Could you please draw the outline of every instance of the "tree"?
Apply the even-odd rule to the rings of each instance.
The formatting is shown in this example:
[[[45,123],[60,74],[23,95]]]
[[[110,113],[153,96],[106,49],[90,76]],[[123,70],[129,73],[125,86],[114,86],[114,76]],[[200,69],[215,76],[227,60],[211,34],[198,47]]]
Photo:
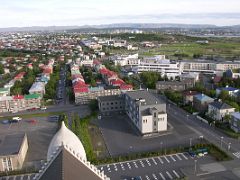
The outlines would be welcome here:
[[[228,91],[224,90],[222,90],[219,96],[219,98],[223,100],[224,101],[228,99],[230,99],[230,97]]]
[[[4,67],[2,63],[0,63],[0,74],[4,74]]]

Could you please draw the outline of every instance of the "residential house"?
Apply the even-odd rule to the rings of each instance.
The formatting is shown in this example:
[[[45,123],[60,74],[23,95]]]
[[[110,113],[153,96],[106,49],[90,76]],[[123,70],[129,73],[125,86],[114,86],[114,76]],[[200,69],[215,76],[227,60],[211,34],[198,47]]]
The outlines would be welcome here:
[[[208,108],[208,104],[212,103],[214,100],[215,99],[211,98],[208,96],[204,94],[198,94],[194,96],[193,97],[193,106],[197,111],[202,112],[206,111]]]
[[[186,105],[190,105],[188,104],[193,105],[193,97],[198,94],[201,94],[199,92],[195,91],[185,91],[182,93],[183,97],[183,104]]]
[[[216,91],[216,95],[219,96],[220,95],[222,91],[224,91],[228,92],[228,95],[232,97],[236,97],[238,92],[239,92],[239,89],[237,88],[227,86],[225,87],[217,88]]]
[[[230,122],[231,130],[232,128],[235,132],[240,133],[240,112],[235,112],[231,114],[231,118]]]
[[[225,116],[228,115],[229,115],[234,112],[235,112],[235,108],[234,108],[231,106],[227,104],[220,101],[215,101],[209,104],[208,105],[208,116],[215,120],[221,121],[219,120],[223,121]]]

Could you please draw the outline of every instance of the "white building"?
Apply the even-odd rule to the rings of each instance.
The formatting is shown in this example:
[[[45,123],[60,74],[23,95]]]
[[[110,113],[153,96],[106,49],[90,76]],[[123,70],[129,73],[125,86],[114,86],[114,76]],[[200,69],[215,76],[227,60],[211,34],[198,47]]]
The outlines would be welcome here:
[[[114,62],[115,66],[117,65],[124,66],[128,66],[126,65],[132,66],[136,66],[140,63],[140,59],[138,58],[138,54],[135,54],[131,55],[116,55],[109,58],[110,61]]]
[[[42,98],[45,93],[45,83],[43,82],[34,82],[30,89],[29,88],[29,93],[32,94],[40,94]]]
[[[158,72],[162,74],[162,76],[166,75],[169,79],[170,77],[175,78],[176,76],[180,76],[182,72],[182,67],[180,63],[175,61],[171,61],[167,59],[166,60],[164,55],[158,55],[160,56],[155,56],[150,58],[146,58],[140,61],[140,62],[138,65],[138,66],[132,68],[133,71],[137,73],[145,72],[150,71],[154,72]]]

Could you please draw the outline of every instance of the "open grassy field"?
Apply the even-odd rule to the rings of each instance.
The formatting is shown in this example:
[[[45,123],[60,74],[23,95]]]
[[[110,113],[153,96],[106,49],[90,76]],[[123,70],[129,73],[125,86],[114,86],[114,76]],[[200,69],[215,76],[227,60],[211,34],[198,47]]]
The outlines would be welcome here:
[[[168,58],[173,59],[191,59],[203,57],[211,59],[213,57],[225,59],[227,60],[240,59],[240,38],[234,37],[236,38],[224,38],[226,37],[213,38],[193,37],[181,35],[174,35],[160,33],[158,34],[140,34],[136,35],[128,34],[123,34],[115,35],[112,37],[124,39],[133,44],[137,44],[140,49],[137,51],[129,51],[123,48],[119,49],[107,49],[110,54],[116,54],[139,53],[140,56],[150,56],[162,54],[166,54]],[[150,41],[155,43],[156,47],[152,48],[143,48],[140,43],[144,41]],[[201,44],[196,41],[203,41],[208,39],[209,43],[207,44]],[[135,39],[129,39],[130,36],[135,36]]]

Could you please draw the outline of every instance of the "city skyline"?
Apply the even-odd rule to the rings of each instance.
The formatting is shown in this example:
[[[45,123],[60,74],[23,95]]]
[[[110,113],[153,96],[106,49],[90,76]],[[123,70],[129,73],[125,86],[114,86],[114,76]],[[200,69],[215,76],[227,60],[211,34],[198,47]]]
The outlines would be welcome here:
[[[0,28],[13,27],[45,26],[71,26],[94,25],[120,23],[165,23],[188,24],[212,24],[220,26],[239,24],[240,14],[240,2],[236,0],[229,0],[227,4],[224,0],[212,0],[211,2],[204,0],[200,2],[196,2],[192,0],[184,0],[180,2],[176,0],[169,0],[168,2],[152,0],[142,2],[134,0],[130,1],[124,0],[121,1],[115,0],[116,1],[104,0],[100,3],[95,0],[84,0],[80,2],[76,0],[65,1],[61,0],[48,0],[36,1],[24,0],[20,2],[15,0],[7,2],[0,0],[1,4],[0,11],[0,16],[5,18],[0,18]]]

